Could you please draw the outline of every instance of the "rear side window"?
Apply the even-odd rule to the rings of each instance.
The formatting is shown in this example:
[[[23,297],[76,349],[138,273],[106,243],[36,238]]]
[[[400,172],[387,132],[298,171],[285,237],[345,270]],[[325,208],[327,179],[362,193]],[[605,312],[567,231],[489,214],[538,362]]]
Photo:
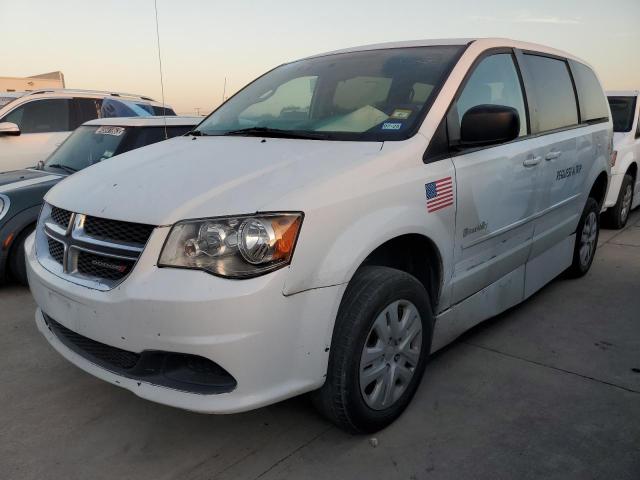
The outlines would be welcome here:
[[[96,98],[74,98],[75,114],[72,123],[72,129],[76,128],[85,122],[99,118],[102,104],[102,99]]]
[[[591,69],[585,65],[578,62],[571,61],[572,70],[577,90],[580,109],[581,119],[584,122],[603,120],[608,119],[609,115],[607,107],[607,101],[597,77]]]
[[[631,131],[633,124],[636,105],[636,96],[610,96],[608,99],[613,119],[613,130],[616,132],[627,132]]]
[[[567,63],[563,60],[531,54],[525,54],[522,59],[530,77],[535,101],[530,103],[536,114],[532,119],[532,129],[537,120],[536,132],[544,132],[576,125],[578,124],[578,113],[575,94]]]
[[[44,99],[29,102],[15,109],[5,116],[1,121],[14,123],[18,125],[22,133],[39,133],[62,132],[71,130],[70,125],[70,101],[66,99]]]

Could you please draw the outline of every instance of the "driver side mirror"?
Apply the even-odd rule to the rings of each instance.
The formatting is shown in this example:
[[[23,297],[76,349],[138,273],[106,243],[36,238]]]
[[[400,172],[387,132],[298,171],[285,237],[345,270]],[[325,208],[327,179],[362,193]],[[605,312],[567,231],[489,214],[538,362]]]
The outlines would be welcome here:
[[[7,135],[16,136],[20,135],[21,132],[19,126],[14,123],[10,122],[1,122],[0,125],[0,135]]]
[[[520,130],[520,121],[518,111],[512,107],[497,105],[484,104],[470,108],[464,115],[461,122],[460,133],[460,146],[467,148],[487,146],[503,143],[513,140],[518,137]]]

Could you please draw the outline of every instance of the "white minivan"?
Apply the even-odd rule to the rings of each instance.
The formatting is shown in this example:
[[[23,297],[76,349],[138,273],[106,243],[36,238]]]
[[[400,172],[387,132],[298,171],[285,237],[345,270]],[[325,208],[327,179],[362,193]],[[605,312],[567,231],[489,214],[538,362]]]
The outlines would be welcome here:
[[[49,191],[27,254],[29,283],[38,306],[37,327],[60,354],[89,373],[158,403],[208,413],[242,412],[310,391],[317,407],[338,426],[357,433],[382,429],[402,413],[417,389],[429,355],[474,325],[523,301],[559,274],[584,275],[592,263],[598,239],[600,212],[610,176],[612,125],[605,95],[593,70],[581,60],[552,48],[502,39],[416,41],[367,46],[323,54],[282,65],[260,77],[222,105],[188,135],[128,153],[75,174]]]

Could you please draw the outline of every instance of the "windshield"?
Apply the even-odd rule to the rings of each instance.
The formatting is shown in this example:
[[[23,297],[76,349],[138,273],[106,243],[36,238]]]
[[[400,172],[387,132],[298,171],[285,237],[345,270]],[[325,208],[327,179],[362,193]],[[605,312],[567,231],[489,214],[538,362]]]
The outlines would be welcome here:
[[[298,61],[280,66],[254,81],[230,99],[207,118],[196,130],[203,135],[235,135],[244,133],[265,136],[275,133],[298,133],[303,138],[380,141],[406,139],[414,133],[462,50],[462,46],[433,46],[365,51],[330,55]]]
[[[116,126],[79,126],[57,150],[53,152],[44,164],[44,170],[61,170],[70,173],[83,169],[114,155],[125,138],[128,128]]]
[[[613,126],[614,132],[629,132],[632,128],[634,117],[637,96],[610,96],[608,99],[613,119]]]

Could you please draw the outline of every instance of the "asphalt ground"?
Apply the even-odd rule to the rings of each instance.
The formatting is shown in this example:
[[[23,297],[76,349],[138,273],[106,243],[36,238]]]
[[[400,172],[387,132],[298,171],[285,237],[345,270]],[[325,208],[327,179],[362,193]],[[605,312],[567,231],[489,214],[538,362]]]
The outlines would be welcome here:
[[[412,405],[396,423],[374,436],[348,436],[319,417],[304,396],[248,413],[228,416],[206,416],[157,405],[88,375],[60,357],[37,332],[33,317],[35,306],[28,289],[14,286],[0,288],[0,317],[4,331],[0,338],[0,479],[155,479],[494,479],[640,479],[640,211],[636,211],[624,231],[602,231],[597,255],[589,275],[579,280],[557,279],[521,305],[478,326],[432,358]]]

